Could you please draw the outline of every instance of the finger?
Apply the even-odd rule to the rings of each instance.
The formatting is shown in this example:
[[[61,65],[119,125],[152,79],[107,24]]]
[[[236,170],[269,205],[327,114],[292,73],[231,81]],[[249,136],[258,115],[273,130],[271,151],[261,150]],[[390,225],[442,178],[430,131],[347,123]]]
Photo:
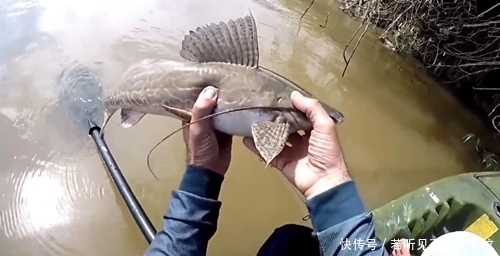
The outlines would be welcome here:
[[[220,153],[222,155],[226,155],[231,153],[232,147],[232,142],[233,136],[224,133],[218,132],[215,133],[217,140],[218,144]]]
[[[228,146],[232,145],[232,140],[233,136],[220,132],[215,132],[216,137],[218,142],[219,147],[223,148]]]
[[[185,126],[190,123],[182,120],[182,124],[181,124],[183,128],[182,127],[183,139],[185,144],[186,156],[186,163],[190,162],[189,161],[189,126]]]
[[[181,124],[183,128],[182,129],[183,136],[184,142],[186,145],[186,146],[188,145],[189,131],[189,125],[188,127],[189,122],[183,121],[182,120],[182,124]]]
[[[321,133],[331,133],[334,126],[334,123],[326,111],[318,100],[310,98],[303,96],[299,91],[293,91],[291,97],[292,103],[296,109],[304,113],[307,117],[312,123],[314,130]]]
[[[297,133],[290,134],[287,141],[293,146],[291,147],[296,147],[302,144],[306,141],[308,141],[310,136],[310,132],[309,132],[304,135],[299,135],[301,134]]]
[[[244,137],[243,140],[243,144],[251,151],[259,157],[261,157],[260,154],[257,149],[255,145],[253,140],[252,139],[248,137]]]
[[[211,113],[215,107],[217,102],[217,92],[216,87],[208,86],[201,92],[194,105],[192,111],[192,115],[190,129],[190,133],[195,136],[202,133],[204,131],[208,131],[212,130],[209,118],[203,120],[199,120]]]
[[[404,254],[410,255],[410,245],[408,240],[406,239],[402,239],[402,250],[400,252],[401,255],[406,255]]]

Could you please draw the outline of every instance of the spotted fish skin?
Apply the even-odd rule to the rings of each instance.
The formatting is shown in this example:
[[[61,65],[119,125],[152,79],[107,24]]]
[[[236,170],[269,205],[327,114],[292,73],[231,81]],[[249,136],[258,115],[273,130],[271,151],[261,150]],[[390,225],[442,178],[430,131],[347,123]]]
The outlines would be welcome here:
[[[269,70],[259,66],[259,57],[257,27],[252,14],[245,17],[200,27],[185,36],[180,54],[185,61],[181,62],[168,60],[148,59],[134,65],[124,74],[123,81],[115,92],[105,98],[104,102],[107,110],[105,125],[114,112],[121,109],[121,126],[132,127],[147,114],[169,116],[180,120],[189,121],[191,117],[191,110],[200,92],[208,85],[218,88],[218,103],[213,113],[229,112],[212,117],[212,122],[215,129],[231,135],[253,137],[257,147],[267,164],[283,150],[289,134],[301,130],[309,130],[313,127],[304,114],[294,108],[290,99],[292,91],[298,91],[307,96],[312,97],[312,95],[293,82]],[[340,125],[344,118],[341,112],[325,104],[321,103],[335,122]]]

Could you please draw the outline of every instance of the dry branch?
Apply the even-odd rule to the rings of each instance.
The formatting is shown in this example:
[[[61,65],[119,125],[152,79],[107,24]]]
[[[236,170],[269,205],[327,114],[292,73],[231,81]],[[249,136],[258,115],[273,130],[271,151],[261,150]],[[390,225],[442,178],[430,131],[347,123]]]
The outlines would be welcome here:
[[[381,36],[382,41],[389,42],[398,53],[412,55],[422,62],[428,71],[445,83],[451,84],[455,88],[461,88],[465,87],[474,89],[476,93],[469,96],[475,100],[480,93],[480,102],[486,114],[495,106],[500,104],[500,77],[500,7],[500,3],[493,3],[488,7],[484,1],[470,0],[344,0],[338,0],[343,11],[379,27],[384,30]],[[500,114],[500,109],[496,114],[489,117],[494,123],[495,128],[499,130],[495,121]],[[497,84],[491,82],[493,76]],[[482,4],[480,11],[478,4]]]

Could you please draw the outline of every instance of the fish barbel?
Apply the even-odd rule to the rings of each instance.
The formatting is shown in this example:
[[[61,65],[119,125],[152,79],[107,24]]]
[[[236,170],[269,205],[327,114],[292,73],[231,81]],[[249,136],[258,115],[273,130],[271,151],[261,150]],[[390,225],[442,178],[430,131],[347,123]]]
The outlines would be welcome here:
[[[297,131],[312,129],[312,125],[303,113],[294,108],[291,101],[291,93],[296,90],[307,96],[313,96],[291,81],[269,70],[259,66],[259,54],[256,22],[251,13],[245,17],[200,27],[185,36],[180,53],[185,62],[156,59],[147,59],[134,65],[124,74],[123,81],[112,95],[105,98],[106,115],[103,129],[112,114],[121,108],[121,126],[127,128],[134,126],[147,114],[169,116],[184,121],[190,121],[192,108],[201,91],[207,86],[215,86],[218,90],[218,101],[211,119],[214,129],[227,134],[236,136],[253,137],[256,147],[267,165],[284,149],[289,135]],[[343,121],[343,113],[325,104],[321,103],[333,120],[338,124]]]

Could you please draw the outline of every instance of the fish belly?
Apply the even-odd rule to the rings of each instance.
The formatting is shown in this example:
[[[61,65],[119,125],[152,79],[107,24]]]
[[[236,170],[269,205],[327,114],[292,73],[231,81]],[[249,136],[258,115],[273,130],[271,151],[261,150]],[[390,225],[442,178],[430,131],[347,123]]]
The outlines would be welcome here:
[[[214,129],[227,134],[235,136],[248,137],[252,137],[252,125],[257,122],[269,121],[273,121],[275,117],[270,113],[258,110],[245,110],[241,111],[231,112],[215,116],[211,118]]]

